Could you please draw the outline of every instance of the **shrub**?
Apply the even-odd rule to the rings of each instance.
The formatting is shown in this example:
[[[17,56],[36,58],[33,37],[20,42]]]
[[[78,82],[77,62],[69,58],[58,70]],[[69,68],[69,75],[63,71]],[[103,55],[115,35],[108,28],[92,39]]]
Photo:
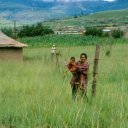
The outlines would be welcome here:
[[[112,37],[116,38],[120,38],[124,35],[123,31],[122,31],[119,29],[115,30],[113,30],[112,33]]]
[[[102,35],[102,37],[110,37],[110,33],[108,32],[104,32]]]
[[[18,36],[21,37],[31,37],[36,36],[49,34],[53,34],[54,33],[52,29],[51,29],[47,26],[43,26],[43,24],[41,23],[37,23],[37,24],[29,26],[28,25],[21,27],[23,28],[19,31]]]
[[[86,35],[98,36],[101,37],[102,36],[102,32],[103,33],[101,28],[91,27],[87,27],[89,28],[86,28],[85,36]]]

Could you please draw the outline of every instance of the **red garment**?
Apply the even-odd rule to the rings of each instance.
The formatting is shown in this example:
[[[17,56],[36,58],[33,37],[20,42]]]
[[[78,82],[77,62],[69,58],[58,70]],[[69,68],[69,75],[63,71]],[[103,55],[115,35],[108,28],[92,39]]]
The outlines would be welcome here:
[[[76,67],[69,62],[67,65],[67,67],[70,71],[70,72],[74,73],[76,71]]]
[[[89,65],[87,61],[86,60],[83,64],[81,61],[79,61],[75,63],[76,65],[74,69],[76,70],[72,71],[71,71],[73,75],[73,77],[72,77],[70,82],[71,86],[75,86],[75,84],[79,84],[79,88],[84,89],[82,90],[86,90],[87,86],[88,77]],[[67,66],[70,71],[72,67],[69,63]]]
[[[75,64],[77,65],[77,70],[79,74],[80,78],[79,80],[80,84],[80,88],[84,90],[86,90],[87,87],[88,77],[89,65],[87,61],[86,60],[83,64],[81,61],[79,61]]]
[[[73,86],[77,80],[78,83],[79,82],[79,78],[77,77],[79,77],[77,73],[77,67],[73,65],[69,62],[67,65],[67,67],[72,74],[73,75],[70,81],[71,86]]]

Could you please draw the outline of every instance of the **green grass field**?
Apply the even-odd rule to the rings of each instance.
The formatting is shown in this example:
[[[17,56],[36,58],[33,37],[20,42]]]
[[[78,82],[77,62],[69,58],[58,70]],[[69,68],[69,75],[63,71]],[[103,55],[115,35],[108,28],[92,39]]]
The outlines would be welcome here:
[[[99,69],[97,77],[97,92],[96,97],[92,99],[91,95],[93,60],[95,52],[95,45],[86,46],[64,46],[58,45],[58,50],[60,51],[61,55],[58,57],[59,61],[58,65],[54,64],[51,64],[50,57],[50,47],[33,47],[35,48],[29,47],[24,49],[24,63],[16,62],[0,62],[0,128],[127,128],[128,126],[128,60],[128,54],[127,50],[128,48],[128,44],[117,44],[119,43],[111,45],[111,56],[106,56],[105,53],[109,46],[110,45],[102,45],[100,52]],[[88,87],[88,92],[87,94],[89,99],[88,103],[84,101],[79,97],[76,101],[73,101],[71,95],[71,89],[69,83],[71,76],[70,72],[66,75],[65,59],[67,62],[71,56],[75,56],[78,60],[81,52],[86,52],[88,55],[88,60],[90,64],[89,78]]]
[[[100,44],[102,45],[107,44],[105,45],[110,44],[110,45],[113,44],[127,44],[127,39],[125,38],[120,38],[116,39],[112,38],[102,38],[89,36],[79,35],[54,35],[56,34],[52,35],[39,36],[33,37],[28,37],[17,39],[21,42],[26,43],[30,46],[28,47],[50,47],[54,44],[58,46],[56,47],[58,47],[62,46],[60,47],[67,46],[65,47],[78,46],[82,46],[93,45]]]

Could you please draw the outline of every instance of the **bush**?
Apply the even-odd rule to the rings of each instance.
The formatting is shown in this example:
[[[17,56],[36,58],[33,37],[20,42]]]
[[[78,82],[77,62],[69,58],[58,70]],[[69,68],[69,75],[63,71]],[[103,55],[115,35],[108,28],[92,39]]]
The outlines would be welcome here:
[[[103,32],[102,35],[102,37],[110,37],[110,33],[108,32]]]
[[[116,38],[120,38],[123,37],[124,34],[123,31],[122,31],[119,29],[115,30],[113,30],[112,33],[112,37]]]
[[[97,36],[101,37],[103,33],[101,28],[91,27],[87,28],[86,29],[85,35],[88,35]]]
[[[15,35],[14,32],[13,28],[3,28],[1,31],[6,34],[6,35],[10,37],[15,38],[15,36],[22,37],[29,37],[40,36],[49,34],[53,34],[55,32],[47,26],[43,26],[43,24],[42,23],[38,23],[36,24],[28,26],[30,25],[26,25],[21,28],[16,29]]]
[[[41,23],[37,23],[37,24],[29,26],[28,25],[21,27],[23,28],[19,31],[18,36],[21,37],[32,37],[36,36],[49,34],[53,34],[55,32],[53,30],[46,26],[42,26],[44,25]]]

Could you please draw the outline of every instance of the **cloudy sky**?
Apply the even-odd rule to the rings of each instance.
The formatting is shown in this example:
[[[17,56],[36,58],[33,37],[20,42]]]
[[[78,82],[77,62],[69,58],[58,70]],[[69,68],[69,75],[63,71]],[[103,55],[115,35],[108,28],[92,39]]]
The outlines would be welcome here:
[[[56,1],[61,2],[73,2],[86,1],[105,1],[112,2],[116,0],[34,0],[37,1],[50,2],[56,2],[54,1],[58,2]]]

